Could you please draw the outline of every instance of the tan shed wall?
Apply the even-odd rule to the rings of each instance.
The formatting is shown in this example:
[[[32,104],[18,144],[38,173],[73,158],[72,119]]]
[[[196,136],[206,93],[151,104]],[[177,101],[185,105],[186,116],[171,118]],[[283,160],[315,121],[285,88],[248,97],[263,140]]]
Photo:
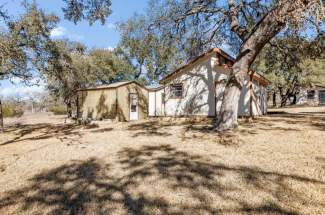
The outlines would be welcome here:
[[[79,92],[80,112],[80,116],[85,119],[87,118],[98,119],[110,119],[115,118],[116,114],[116,93],[115,89],[104,89],[100,90],[93,90],[83,91]]]
[[[105,89],[84,90],[79,92],[79,104],[80,110],[79,117],[85,119],[89,118],[97,120],[104,119],[113,119],[117,118],[121,121],[129,121],[129,111],[130,107],[129,102],[129,97],[130,93],[134,93],[138,94],[139,101],[138,110],[139,115],[138,119],[143,119],[147,118],[148,114],[148,91],[144,88],[135,83],[129,83],[131,84],[124,85],[117,88]]]
[[[138,108],[140,109],[138,111],[139,115],[139,119],[143,119],[147,118],[148,114],[148,92],[145,88],[141,87],[137,84],[133,83],[117,88],[118,102],[118,106],[119,120],[124,121],[129,121],[129,111],[130,107],[129,102],[129,95],[130,93],[134,93],[138,94],[139,102]]]

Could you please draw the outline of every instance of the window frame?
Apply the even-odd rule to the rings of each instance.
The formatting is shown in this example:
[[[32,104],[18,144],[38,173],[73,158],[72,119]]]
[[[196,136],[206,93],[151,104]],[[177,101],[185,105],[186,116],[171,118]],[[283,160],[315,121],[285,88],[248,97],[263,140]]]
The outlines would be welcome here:
[[[316,90],[307,90],[307,98],[308,100],[312,100],[315,99],[316,94]],[[311,92],[313,94],[311,97]]]
[[[138,111],[138,94],[136,93],[130,93],[129,96],[129,101],[133,100],[132,101],[129,105],[130,111],[131,112],[133,113]],[[136,95],[137,97],[135,100],[134,97],[131,96]],[[135,101],[136,99],[136,104],[131,103],[134,101]],[[132,106],[135,106],[135,108],[133,111]]]
[[[176,84],[171,84],[170,87],[170,96],[171,94],[170,98],[173,99],[182,99],[183,97],[183,90],[184,92],[183,84],[181,83],[174,83]],[[176,96],[173,92],[174,92],[173,89],[174,91],[173,87],[181,87],[181,94],[180,96]]]

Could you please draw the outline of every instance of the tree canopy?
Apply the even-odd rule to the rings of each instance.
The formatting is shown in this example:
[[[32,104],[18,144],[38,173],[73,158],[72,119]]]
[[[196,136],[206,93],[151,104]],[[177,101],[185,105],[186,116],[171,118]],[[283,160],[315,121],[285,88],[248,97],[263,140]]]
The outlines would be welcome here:
[[[75,24],[84,19],[88,20],[89,24],[93,24],[94,22],[99,21],[103,24],[105,23],[107,17],[112,13],[111,8],[111,0],[61,0],[63,1],[65,5],[62,9],[64,13],[64,17],[69,20],[74,22]]]
[[[127,59],[131,62],[135,70],[133,79],[142,79],[147,82],[157,82],[161,77],[165,75],[171,70],[175,69],[180,63],[184,61],[180,51],[177,46],[175,40],[158,34],[149,30],[151,22],[150,21],[150,17],[143,15],[135,15],[125,22],[119,24],[119,29],[121,33],[121,39],[116,50]]]
[[[213,47],[220,46],[225,46],[236,55],[235,62],[229,76],[219,118],[216,125],[220,131],[237,127],[237,118],[238,102],[241,90],[251,67],[260,54],[267,72],[271,70],[278,77],[283,77],[287,81],[292,79],[300,83],[306,82],[317,72],[310,72],[311,63],[323,61],[315,58],[313,52],[324,56],[322,50],[318,51],[319,43],[324,44],[324,0],[318,0],[211,0],[150,0],[146,14],[142,15],[136,15],[127,21],[119,25],[121,40],[118,46],[114,51],[101,50],[88,50],[79,44],[62,41],[52,41],[49,36],[59,19],[55,16],[46,14],[37,8],[36,4],[25,4],[26,13],[13,21],[0,6],[0,17],[7,23],[7,28],[0,32],[1,60],[0,79],[16,76],[27,80],[33,75],[32,68],[42,71],[49,81],[49,86],[53,86],[65,98],[69,98],[66,102],[71,102],[72,95],[78,87],[91,84],[108,83],[124,79],[139,79],[150,83],[155,82],[175,67]],[[64,17],[76,23],[86,19],[91,25],[98,20],[103,24],[111,13],[111,0],[62,0]],[[308,46],[308,52],[300,52]],[[266,55],[274,57],[266,59]],[[319,70],[317,65],[313,71]]]
[[[59,40],[53,42],[51,47],[50,54],[47,65],[42,72],[42,73],[47,81],[47,85],[50,92],[57,97],[61,97],[68,108],[68,112],[71,116],[71,108],[77,104],[77,91],[81,88],[99,85],[102,84],[107,84],[123,80],[129,80],[133,78],[133,74],[132,65],[119,56],[113,51],[105,49],[93,49],[89,50],[83,45],[79,43],[66,40]]]
[[[182,45],[190,44],[189,57],[192,57],[205,50],[214,46],[227,43],[231,50],[236,54],[236,58],[227,82],[220,113],[216,125],[216,129],[220,131],[234,128],[238,125],[237,121],[238,111],[238,103],[241,91],[253,63],[264,47],[268,43],[277,36],[283,34],[290,35],[297,32],[302,33],[307,29],[316,33],[316,37],[323,34],[324,14],[324,2],[321,0],[281,0],[277,1],[225,0],[224,1],[212,0],[205,1],[187,0],[152,0],[150,4],[150,12],[153,18],[153,29],[166,37],[171,37],[177,39]]]
[[[5,5],[0,5],[0,21],[6,26],[0,30],[0,80],[11,79],[16,77],[27,83],[31,80],[36,71],[46,71],[46,67],[53,64],[53,42],[50,37],[50,32],[56,25],[59,20],[58,17],[52,14],[47,14],[42,10],[38,8],[36,2],[23,1],[23,6],[25,11],[22,15],[12,18],[5,9]],[[111,13],[111,0],[63,0],[64,5],[62,9],[66,19],[70,20],[76,23],[82,20],[88,20],[89,24],[99,21],[103,24]],[[0,103],[0,125],[2,131],[3,129],[3,117],[1,109],[1,100]]]
[[[57,23],[58,19],[55,15],[47,14],[42,10],[41,10],[34,5],[25,5],[25,13],[15,20],[7,20],[7,31],[0,31],[0,44],[1,48],[0,57],[0,79],[5,79],[14,77],[18,77],[24,81],[27,81],[31,79],[33,75],[32,71],[38,68],[42,63],[47,54],[46,50],[50,42],[50,33]]]
[[[274,94],[273,96],[280,93],[281,99],[281,106],[286,105],[287,101],[290,96],[295,96],[299,93],[301,88],[309,87],[318,84],[322,84],[322,78],[325,77],[324,63],[325,57],[324,37],[320,37],[313,40],[309,40],[305,38],[297,36],[284,37],[275,39],[268,45],[267,45],[259,56],[254,66],[256,70],[264,73],[265,75],[271,82],[269,86],[269,92]]]

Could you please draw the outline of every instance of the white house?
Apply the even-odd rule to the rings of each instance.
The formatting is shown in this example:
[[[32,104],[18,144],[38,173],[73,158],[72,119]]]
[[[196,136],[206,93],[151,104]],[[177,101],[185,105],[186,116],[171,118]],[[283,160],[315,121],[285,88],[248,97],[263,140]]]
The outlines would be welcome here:
[[[217,48],[215,48],[191,61],[186,65],[169,74],[159,82],[161,86],[149,90],[149,94],[148,98],[149,102],[148,111],[149,116],[204,116],[211,117],[218,116],[221,106],[225,85],[230,71],[230,67],[233,65],[234,59],[223,51]],[[246,80],[240,97],[238,114],[241,116],[254,116],[266,114],[267,110],[267,93],[266,88],[269,83],[267,79],[257,73],[252,71],[250,77]]]

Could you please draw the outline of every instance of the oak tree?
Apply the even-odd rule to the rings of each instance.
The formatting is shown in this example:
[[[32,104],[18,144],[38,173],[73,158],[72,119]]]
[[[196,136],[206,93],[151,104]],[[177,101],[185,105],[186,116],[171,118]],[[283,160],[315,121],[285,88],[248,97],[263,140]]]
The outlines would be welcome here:
[[[162,31],[165,35],[182,35],[182,37],[176,36],[184,40],[194,38],[198,38],[197,42],[199,47],[206,46],[212,46],[226,42],[232,49],[236,51],[236,56],[226,87],[220,114],[216,124],[216,129],[220,131],[235,128],[237,125],[238,103],[241,91],[252,64],[265,45],[271,41],[275,36],[282,32],[298,31],[304,28],[308,25],[320,26],[324,19],[324,4],[323,0],[279,0],[275,1],[271,0],[177,0],[165,1],[153,0],[150,4],[158,9],[154,10],[153,16],[155,16],[154,26]]]

